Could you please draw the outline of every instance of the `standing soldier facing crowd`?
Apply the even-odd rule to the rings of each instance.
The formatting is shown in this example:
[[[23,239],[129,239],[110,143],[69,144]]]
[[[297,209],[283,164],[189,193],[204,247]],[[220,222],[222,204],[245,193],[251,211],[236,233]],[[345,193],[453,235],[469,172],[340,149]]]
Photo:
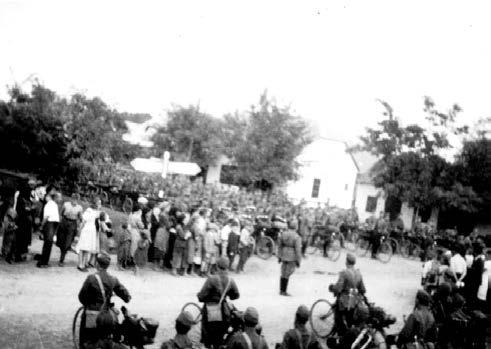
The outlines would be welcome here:
[[[288,285],[290,276],[294,273],[295,269],[300,266],[302,254],[301,251],[301,239],[297,232],[298,224],[296,220],[290,220],[288,223],[288,229],[281,231],[278,241],[278,260],[281,265],[280,288],[280,295],[285,296],[290,296],[287,292]],[[285,228],[287,227],[283,220],[282,224],[285,224]]]

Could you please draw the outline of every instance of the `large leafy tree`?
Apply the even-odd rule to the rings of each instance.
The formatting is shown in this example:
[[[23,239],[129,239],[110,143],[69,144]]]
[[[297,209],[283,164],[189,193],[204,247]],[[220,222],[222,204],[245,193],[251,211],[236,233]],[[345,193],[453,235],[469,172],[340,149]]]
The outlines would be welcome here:
[[[26,93],[16,86],[9,89],[10,99],[6,101],[0,101],[0,147],[5,150],[0,155],[2,166],[10,169],[35,173],[48,178],[66,178],[75,180],[87,172],[97,173],[100,166],[118,162],[126,162],[139,152],[138,147],[129,144],[122,139],[122,134],[127,131],[125,122],[120,113],[110,108],[99,98],[90,99],[80,94],[76,94],[69,100],[60,97],[54,92],[35,82],[30,93]]]
[[[57,176],[62,175],[66,164],[66,152],[69,141],[68,136],[63,127],[63,115],[67,107],[66,101],[60,98],[52,91],[36,83],[33,87],[31,94],[26,94],[15,86],[9,90],[10,99],[6,101],[0,101],[0,152],[0,161],[3,167],[11,169],[40,174],[44,176]]]
[[[429,126],[425,128],[419,125],[401,125],[398,119],[394,116],[392,107],[386,101],[380,101],[384,107],[386,119],[380,122],[376,128],[367,128],[367,134],[361,137],[361,144],[354,149],[369,151],[380,159],[372,170],[373,179],[376,186],[384,189],[388,196],[396,197],[403,201],[407,202],[418,210],[436,207],[444,209],[453,208],[469,212],[476,210],[479,199],[473,189],[464,183],[459,177],[454,165],[450,163],[442,157],[441,153],[450,147],[449,134],[460,135],[467,132],[467,127],[455,127],[455,119],[461,109],[458,105],[454,105],[446,112],[437,111],[435,104],[431,98],[425,96],[424,109]]]
[[[305,120],[298,116],[292,114],[288,107],[280,107],[267,98],[266,92],[261,97],[258,105],[252,107],[247,116],[230,115],[225,118],[224,132],[228,151],[236,165],[235,179],[237,183],[250,185],[255,184],[265,184],[264,188],[285,183],[286,181],[296,179],[299,165],[296,159],[306,145],[310,143],[312,139],[309,127]]]
[[[158,127],[152,138],[156,155],[161,157],[164,151],[170,151],[173,159],[183,161],[190,161],[195,162],[202,167],[206,167],[215,161],[223,152],[221,138],[222,121],[212,116],[201,111],[198,106],[190,106],[186,107],[176,106],[168,113],[168,118],[165,126]]]

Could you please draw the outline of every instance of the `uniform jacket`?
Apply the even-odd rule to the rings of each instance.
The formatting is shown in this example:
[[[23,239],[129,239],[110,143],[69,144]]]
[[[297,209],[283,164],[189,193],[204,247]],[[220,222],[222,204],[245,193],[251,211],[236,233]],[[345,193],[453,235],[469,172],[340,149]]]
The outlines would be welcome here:
[[[301,240],[295,231],[291,230],[287,230],[282,232],[278,240],[278,256],[281,261],[288,262],[300,262],[302,254],[301,251]]]
[[[431,343],[435,341],[436,333],[435,320],[431,312],[428,307],[421,306],[416,308],[413,312],[408,318],[405,324],[398,337],[398,346],[415,341],[413,340],[416,335],[418,339],[428,343]]]
[[[265,339],[261,336],[257,334],[254,330],[247,328],[245,331],[249,337],[252,345],[252,349],[269,349]],[[231,340],[227,346],[227,349],[250,349],[242,333],[238,332],[233,336]]]
[[[190,349],[194,346],[193,345],[191,341],[188,337],[188,336],[181,334],[177,334],[174,338],[167,341],[162,344],[161,349]]]
[[[281,349],[307,349],[309,346],[313,338],[310,332],[303,326],[296,326],[296,328],[287,331],[284,335],[282,344]]]
[[[360,271],[357,268],[356,270],[352,268],[348,268],[340,272],[339,277],[337,283],[333,287],[333,293],[337,296],[344,293],[349,293],[351,289],[357,290],[359,294],[365,294],[366,291]]]
[[[94,273],[90,275],[88,275],[78,295],[80,301],[88,310],[100,310],[104,302],[103,296]],[[107,296],[109,301],[114,292],[119,298],[128,303],[131,298],[129,293],[126,288],[122,285],[116,277],[110,275],[105,271],[103,270],[98,272],[105,290],[106,298]]]
[[[230,300],[234,300],[239,298],[240,294],[236,284],[234,280],[229,277],[226,273],[219,273],[219,274],[210,276],[205,282],[202,288],[197,296],[199,301],[205,303],[218,303],[220,300],[223,291],[227,284],[230,278],[230,285],[226,294],[226,295]]]

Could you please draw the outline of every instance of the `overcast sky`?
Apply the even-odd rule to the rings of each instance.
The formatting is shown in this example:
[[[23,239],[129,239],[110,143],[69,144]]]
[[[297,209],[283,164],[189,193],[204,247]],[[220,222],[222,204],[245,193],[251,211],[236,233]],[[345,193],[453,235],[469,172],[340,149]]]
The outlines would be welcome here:
[[[0,81],[4,86],[15,81],[21,83],[32,74],[50,88],[66,96],[81,90],[90,96],[99,95],[112,106],[124,111],[163,114],[174,103],[181,104],[200,103],[202,109],[216,116],[246,108],[257,101],[264,88],[281,103],[290,104],[297,113],[314,121],[323,135],[352,142],[365,128],[381,119],[381,107],[374,101],[379,97],[392,104],[397,115],[405,122],[420,122],[423,118],[423,95],[430,95],[443,110],[456,101],[465,109],[460,119],[471,124],[479,118],[491,115],[491,99],[489,95],[491,79],[491,34],[490,7],[487,1],[300,1],[133,1],[0,1]],[[0,96],[5,97],[5,88],[1,87]]]

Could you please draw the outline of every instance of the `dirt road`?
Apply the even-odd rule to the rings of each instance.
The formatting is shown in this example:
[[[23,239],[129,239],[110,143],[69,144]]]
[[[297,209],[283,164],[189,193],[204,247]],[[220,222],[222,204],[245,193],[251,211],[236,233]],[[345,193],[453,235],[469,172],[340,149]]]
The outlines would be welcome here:
[[[0,262],[0,348],[25,348],[28,341],[42,342],[44,347],[51,349],[71,348],[71,325],[74,313],[80,305],[77,298],[78,292],[87,275],[76,270],[76,255],[69,254],[65,268],[55,267],[58,253],[56,246],[52,255],[53,267],[46,269],[37,269],[32,261],[15,265]],[[242,296],[234,303],[240,310],[252,305],[259,310],[263,333],[271,346],[281,340],[283,332],[292,326],[294,313],[299,304],[311,305],[319,298],[333,299],[328,290],[329,284],[335,282],[338,272],[344,267],[344,254],[335,264],[319,256],[312,256],[303,261],[301,268],[292,276],[289,287],[292,297],[282,297],[278,296],[279,265],[274,258],[266,261],[253,257],[249,262],[243,275],[234,275]],[[198,277],[174,277],[166,273],[148,270],[136,276],[129,272],[118,271],[113,266],[109,270],[129,289],[133,298],[128,307],[134,312],[160,321],[156,344],[148,348],[158,348],[162,341],[174,335],[173,325],[180,308],[187,302],[197,300],[196,295],[204,280]],[[410,313],[419,283],[421,263],[395,258],[388,265],[365,258],[359,258],[357,265],[363,274],[367,288],[369,300],[383,307],[397,317],[398,321],[388,332],[395,332],[400,328],[403,314]],[[41,243],[37,240],[33,247],[34,252],[40,251]]]

